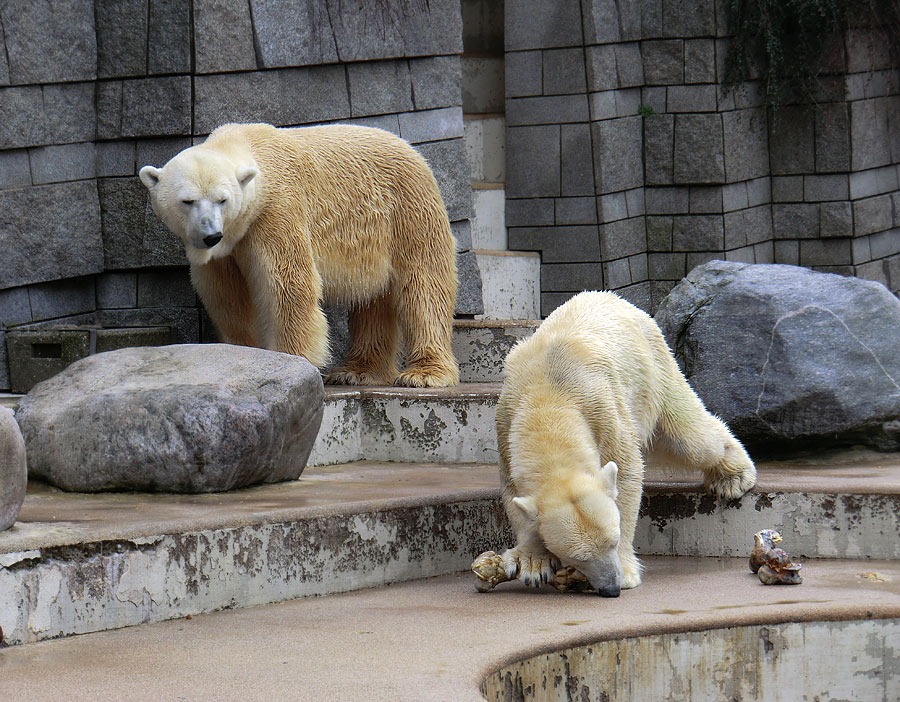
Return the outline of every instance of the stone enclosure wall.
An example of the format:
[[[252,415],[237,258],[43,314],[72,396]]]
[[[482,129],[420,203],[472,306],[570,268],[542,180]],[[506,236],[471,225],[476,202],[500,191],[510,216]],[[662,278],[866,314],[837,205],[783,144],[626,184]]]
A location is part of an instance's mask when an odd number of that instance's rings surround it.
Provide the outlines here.
[[[108,327],[171,325],[176,342],[212,340],[214,335],[189,282],[182,245],[154,216],[135,172],[145,164],[161,165],[180,150],[202,140],[213,128],[227,121],[266,121],[282,126],[339,121],[382,127],[412,142],[434,169],[457,237],[460,275],[458,314],[469,315],[481,312],[480,276],[470,246],[469,224],[471,197],[464,155],[460,81],[461,19],[459,0],[403,0],[356,2],[332,0],[66,0],[55,2],[8,0],[0,4],[0,189],[0,388],[9,388],[5,338],[7,330],[52,324],[96,324]]]
[[[721,89],[729,41],[720,0],[556,0],[505,0],[505,49],[507,140],[507,220],[510,248],[542,252],[542,313],[546,315],[580,289],[611,288],[651,312],[686,271],[713,258],[747,262],[794,264],[876,280],[900,291],[900,195],[897,178],[900,161],[900,76],[887,50],[888,42],[876,29],[854,29],[833,41],[820,82],[817,103],[782,106],[773,118],[764,107],[760,83],[752,81],[733,93]]]

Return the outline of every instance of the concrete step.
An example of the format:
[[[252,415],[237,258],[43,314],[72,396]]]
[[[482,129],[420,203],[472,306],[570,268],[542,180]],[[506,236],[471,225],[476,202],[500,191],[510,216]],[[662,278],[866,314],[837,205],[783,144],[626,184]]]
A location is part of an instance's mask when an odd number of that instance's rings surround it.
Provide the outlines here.
[[[476,257],[482,276],[482,283],[484,310],[483,317],[489,319],[540,319],[540,255],[532,252],[517,252],[490,250],[475,250]]]
[[[501,183],[482,183],[472,182],[473,204],[473,216],[471,223],[472,245],[474,249],[507,250],[507,232],[505,224],[505,185]]]
[[[464,143],[470,178],[473,182],[503,183],[506,179],[506,140],[506,123],[504,114],[491,113],[487,114],[464,114]]]
[[[33,483],[15,527],[0,533],[0,623],[7,643],[15,644],[186,616],[221,609],[245,607],[313,595],[334,593],[465,570],[480,551],[505,549],[513,542],[499,503],[499,476],[495,465],[361,463],[308,469],[298,481],[212,495],[72,494]],[[759,485],[740,501],[720,501],[704,494],[697,475],[680,476],[668,469],[649,467],[635,546],[640,554],[741,558],[743,578],[754,532],[774,527],[784,535],[784,548],[795,558],[900,559],[900,515],[895,507],[900,496],[900,456],[855,450],[792,461],[759,464]],[[691,593],[690,603],[711,588],[709,583]],[[880,571],[879,564],[868,561],[856,570]],[[815,580],[804,567],[805,583]]]
[[[362,591],[213,614],[1,650],[4,699],[34,702],[58,701],[61,690],[71,702],[107,700],[175,700],[343,702],[360,699],[383,702],[483,702],[499,681],[502,693],[489,699],[756,700],[791,702],[802,699],[898,700],[896,653],[900,635],[899,563],[874,561],[821,561],[806,563],[802,586],[768,589],[747,571],[745,559],[647,558],[644,584],[612,600],[504,585],[490,593],[475,593],[470,572]],[[548,672],[545,691],[540,680],[521,679],[518,664],[542,654],[569,652],[571,665],[533,667]],[[592,685],[591,693],[611,690],[616,697],[585,694],[584,663],[594,663],[594,673],[617,677],[619,685]],[[707,657],[673,654],[656,640],[667,635]],[[740,646],[726,644],[725,637],[743,630]],[[686,688],[710,693],[691,697]],[[620,651],[618,647],[629,643],[640,648]]]

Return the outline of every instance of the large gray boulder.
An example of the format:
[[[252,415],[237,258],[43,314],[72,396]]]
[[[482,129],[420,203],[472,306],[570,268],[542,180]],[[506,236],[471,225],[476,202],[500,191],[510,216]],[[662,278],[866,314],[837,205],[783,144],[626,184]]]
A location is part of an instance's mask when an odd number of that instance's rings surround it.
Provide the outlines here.
[[[0,406],[0,531],[7,529],[15,523],[25,497],[27,480],[26,455],[24,440],[11,410]]]
[[[669,293],[655,317],[688,380],[710,410],[722,418],[750,448],[761,454],[793,448],[860,443],[881,450],[900,450],[900,301],[881,284],[787,265],[756,265],[713,261],[696,268]]]
[[[61,373],[35,386],[21,401],[16,416],[25,439],[31,475],[66,490],[90,492],[110,490],[128,490],[191,493],[221,491],[256,484],[296,479],[304,468],[321,423],[324,391],[319,371],[302,357],[258,349],[220,344],[130,348],[94,355],[76,362]]]

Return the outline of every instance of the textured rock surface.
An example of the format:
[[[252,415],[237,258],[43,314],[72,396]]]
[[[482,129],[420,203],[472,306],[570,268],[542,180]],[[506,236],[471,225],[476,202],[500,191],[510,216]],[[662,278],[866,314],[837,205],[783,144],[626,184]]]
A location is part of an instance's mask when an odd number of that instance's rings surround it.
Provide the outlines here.
[[[227,490],[254,484],[296,479],[304,468],[322,419],[323,389],[319,372],[303,358],[264,350],[218,344],[125,349],[86,358],[37,386],[22,399],[17,415],[27,446],[31,474],[63,489],[76,491],[131,490],[195,493]]]
[[[750,448],[761,451],[835,443],[861,443],[883,450],[900,450],[900,301],[881,284],[784,265],[755,265],[712,261],[692,270],[664,301],[655,316],[689,381],[711,411],[720,416]]]
[[[23,439],[12,410],[0,406],[0,531],[7,529],[15,522],[25,497],[27,478],[25,447]]]

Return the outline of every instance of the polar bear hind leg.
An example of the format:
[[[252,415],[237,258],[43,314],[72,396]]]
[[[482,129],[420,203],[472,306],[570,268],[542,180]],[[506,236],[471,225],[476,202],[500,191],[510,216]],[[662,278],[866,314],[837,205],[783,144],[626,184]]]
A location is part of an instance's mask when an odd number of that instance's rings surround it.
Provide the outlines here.
[[[397,362],[399,329],[390,294],[384,293],[367,302],[353,307],[349,310],[350,345],[344,363],[330,372],[325,381],[332,384],[361,385],[392,385],[398,376]]]

